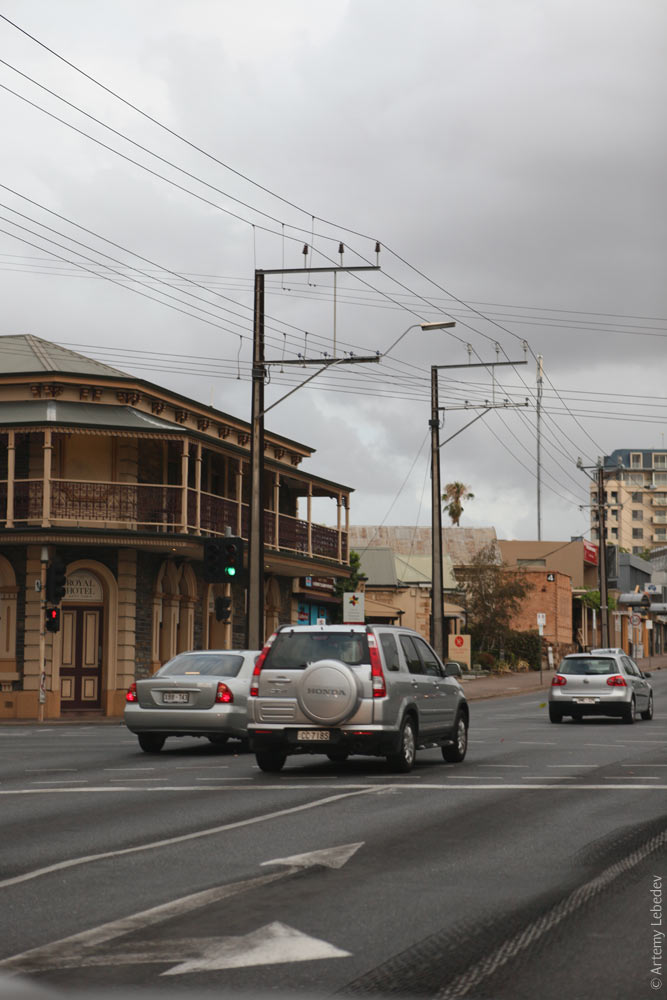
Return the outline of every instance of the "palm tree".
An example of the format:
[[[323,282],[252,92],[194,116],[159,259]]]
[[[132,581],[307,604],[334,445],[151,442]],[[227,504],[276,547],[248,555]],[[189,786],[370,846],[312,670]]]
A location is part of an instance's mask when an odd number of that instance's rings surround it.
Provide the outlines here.
[[[459,526],[461,516],[463,512],[462,501],[466,501],[474,499],[474,494],[471,493],[468,486],[460,482],[454,482],[446,484],[444,493],[442,495],[442,500],[445,505],[444,509],[449,516],[453,525]]]

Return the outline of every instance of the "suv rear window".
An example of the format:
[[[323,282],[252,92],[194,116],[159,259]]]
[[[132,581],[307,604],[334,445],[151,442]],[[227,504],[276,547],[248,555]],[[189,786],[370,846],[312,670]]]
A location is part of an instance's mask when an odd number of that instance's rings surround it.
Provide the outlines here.
[[[243,656],[233,654],[199,655],[191,653],[187,653],[178,655],[158,670],[159,676],[172,675],[207,675],[233,677],[237,676],[243,663]]]
[[[579,659],[575,658],[569,659],[564,659],[561,663],[558,671],[560,674],[581,675],[609,675],[619,673],[619,669],[615,660],[610,658],[598,658],[589,657]]]
[[[310,663],[325,659],[335,659],[352,666],[370,663],[370,659],[366,634],[361,632],[351,633],[339,632],[335,633],[319,632],[309,633],[287,631],[279,633],[269,651],[263,669],[283,669],[292,670],[305,669]]]

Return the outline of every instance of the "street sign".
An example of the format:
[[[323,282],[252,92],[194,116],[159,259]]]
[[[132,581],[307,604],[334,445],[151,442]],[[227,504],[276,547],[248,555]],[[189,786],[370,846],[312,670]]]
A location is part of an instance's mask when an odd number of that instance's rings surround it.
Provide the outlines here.
[[[640,626],[641,618],[639,614],[633,613],[630,617],[630,622],[632,626]]]
[[[538,627],[541,626],[545,626],[546,624],[546,613],[537,613],[537,621]]]
[[[364,592],[347,592],[343,594],[343,612],[344,624],[363,624],[365,621],[364,596]]]

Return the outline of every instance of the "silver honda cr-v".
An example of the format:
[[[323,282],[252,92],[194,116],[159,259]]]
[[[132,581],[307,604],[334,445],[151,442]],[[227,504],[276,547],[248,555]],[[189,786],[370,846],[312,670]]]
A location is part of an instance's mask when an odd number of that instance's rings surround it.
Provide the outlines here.
[[[407,773],[414,764],[416,748],[440,745],[445,762],[461,762],[466,755],[469,711],[459,680],[459,664],[444,665],[421,635],[407,628],[378,625],[318,626],[284,626],[271,636],[255,665],[248,702],[248,734],[260,768],[273,773],[280,770],[291,753],[325,754],[331,761],[342,762],[351,754],[384,756],[393,770]]]

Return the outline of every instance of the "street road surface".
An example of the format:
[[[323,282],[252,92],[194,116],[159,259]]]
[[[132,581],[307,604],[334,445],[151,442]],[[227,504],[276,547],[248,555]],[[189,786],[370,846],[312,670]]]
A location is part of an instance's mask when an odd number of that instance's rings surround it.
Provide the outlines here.
[[[381,760],[355,758],[336,766],[324,758],[290,758],[281,775],[263,775],[237,743],[219,750],[202,741],[169,739],[161,755],[145,755],[122,725],[0,725],[0,974],[59,991],[138,987],[183,997],[213,989],[220,994],[414,995],[475,1000],[576,1000],[666,997],[664,880],[667,875],[667,672],[655,674],[656,718],[630,726],[608,718],[549,725],[544,693],[472,703],[469,757],[460,765],[444,764],[438,750],[421,751],[413,773],[396,777]]]

